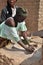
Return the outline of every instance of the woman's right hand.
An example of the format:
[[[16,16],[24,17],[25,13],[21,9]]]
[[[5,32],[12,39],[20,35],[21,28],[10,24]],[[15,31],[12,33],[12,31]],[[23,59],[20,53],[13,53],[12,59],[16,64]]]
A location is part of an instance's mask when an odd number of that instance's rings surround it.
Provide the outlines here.
[[[31,53],[34,52],[35,48],[32,46],[30,46],[26,48],[26,51],[31,52]]]

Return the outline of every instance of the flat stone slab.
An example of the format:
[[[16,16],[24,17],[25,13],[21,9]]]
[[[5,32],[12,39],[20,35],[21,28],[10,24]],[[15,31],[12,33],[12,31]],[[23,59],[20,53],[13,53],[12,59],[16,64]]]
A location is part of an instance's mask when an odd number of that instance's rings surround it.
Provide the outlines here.
[[[43,30],[39,30],[41,31],[37,31],[32,33],[34,36],[38,36],[43,38]]]

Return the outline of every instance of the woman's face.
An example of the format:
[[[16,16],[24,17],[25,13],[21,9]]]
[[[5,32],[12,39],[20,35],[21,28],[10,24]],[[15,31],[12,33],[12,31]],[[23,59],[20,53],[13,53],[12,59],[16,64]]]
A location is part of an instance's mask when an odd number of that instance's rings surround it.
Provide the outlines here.
[[[8,1],[11,6],[11,7],[15,7],[14,6],[17,0],[8,0]]]

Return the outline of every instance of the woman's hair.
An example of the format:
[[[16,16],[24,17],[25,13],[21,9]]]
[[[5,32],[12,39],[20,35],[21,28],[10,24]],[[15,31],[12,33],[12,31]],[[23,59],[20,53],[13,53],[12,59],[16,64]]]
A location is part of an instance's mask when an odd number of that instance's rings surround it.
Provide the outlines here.
[[[10,5],[8,0],[7,1],[7,9],[9,12],[10,16],[12,16],[12,12],[11,5]]]
[[[16,22],[22,22],[26,19],[27,15],[27,11],[23,8],[19,7],[16,9],[16,15],[13,17]]]

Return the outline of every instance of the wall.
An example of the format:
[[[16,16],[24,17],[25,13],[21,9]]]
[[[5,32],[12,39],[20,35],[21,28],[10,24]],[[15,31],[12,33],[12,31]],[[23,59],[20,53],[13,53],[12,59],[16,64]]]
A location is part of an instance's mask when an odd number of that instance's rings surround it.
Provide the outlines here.
[[[38,26],[38,30],[43,30],[43,0],[40,0],[40,4],[39,13],[39,19]]]
[[[2,9],[6,4],[6,0],[0,0],[0,14]]]

